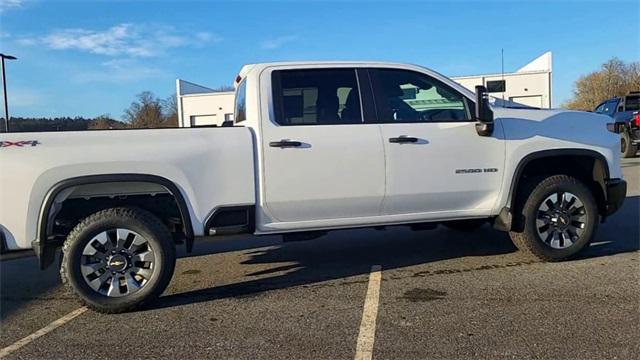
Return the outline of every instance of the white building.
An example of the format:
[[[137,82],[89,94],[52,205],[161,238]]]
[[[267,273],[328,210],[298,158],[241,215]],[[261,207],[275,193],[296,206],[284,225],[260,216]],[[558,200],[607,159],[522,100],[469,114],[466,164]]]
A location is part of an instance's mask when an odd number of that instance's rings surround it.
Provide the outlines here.
[[[535,59],[515,72],[510,73],[451,77],[456,81],[470,90],[475,91],[475,85],[485,85],[493,97],[539,108],[551,108],[552,104],[551,98],[552,94],[552,52],[548,52]],[[502,91],[490,91],[493,90],[504,90]]]
[[[547,52],[516,71],[509,73],[451,77],[457,82],[474,92],[476,85],[485,85],[493,97],[539,108],[551,108],[552,84],[552,52]],[[233,120],[234,104],[234,92],[217,92],[212,89],[179,79],[176,82],[176,91],[178,103],[179,127],[187,127],[221,125],[225,121]]]
[[[178,109],[178,122],[180,127],[187,127],[221,125],[225,121],[232,121],[234,109],[234,92],[217,92],[212,89],[182,80],[176,79],[176,89]]]

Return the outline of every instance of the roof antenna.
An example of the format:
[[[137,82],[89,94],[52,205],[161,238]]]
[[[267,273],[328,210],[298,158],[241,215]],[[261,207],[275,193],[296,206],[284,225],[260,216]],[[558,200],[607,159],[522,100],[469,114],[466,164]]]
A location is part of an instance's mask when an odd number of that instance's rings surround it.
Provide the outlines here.
[[[504,85],[504,48],[501,48],[501,79]],[[502,106],[504,106],[504,90],[502,93],[502,102],[503,100]],[[505,89],[506,91],[506,87],[505,85]]]

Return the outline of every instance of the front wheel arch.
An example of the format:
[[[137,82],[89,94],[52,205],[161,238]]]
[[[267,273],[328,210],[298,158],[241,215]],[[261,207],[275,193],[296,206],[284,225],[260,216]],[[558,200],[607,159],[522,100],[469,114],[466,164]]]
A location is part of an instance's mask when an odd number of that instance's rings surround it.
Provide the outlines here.
[[[584,182],[592,192],[596,200],[600,215],[606,215],[606,182],[610,177],[608,162],[602,154],[594,150],[586,149],[553,149],[539,151],[531,153],[521,159],[516,167],[510,185],[504,212],[512,214],[517,205],[518,195],[527,179],[536,176],[546,176],[563,174],[575,177]],[[518,227],[518,216],[502,216],[498,217],[509,220],[502,220],[499,228],[507,231]]]

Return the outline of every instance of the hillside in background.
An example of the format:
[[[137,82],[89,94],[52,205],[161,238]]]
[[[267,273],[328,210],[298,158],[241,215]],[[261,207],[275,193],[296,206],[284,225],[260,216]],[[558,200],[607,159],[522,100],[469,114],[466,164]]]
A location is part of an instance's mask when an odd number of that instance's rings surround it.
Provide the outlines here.
[[[11,117],[9,126],[11,132],[27,132],[50,131],[77,131],[97,129],[123,129],[129,127],[126,123],[103,116],[97,118],[69,117],[45,118],[33,118]]]

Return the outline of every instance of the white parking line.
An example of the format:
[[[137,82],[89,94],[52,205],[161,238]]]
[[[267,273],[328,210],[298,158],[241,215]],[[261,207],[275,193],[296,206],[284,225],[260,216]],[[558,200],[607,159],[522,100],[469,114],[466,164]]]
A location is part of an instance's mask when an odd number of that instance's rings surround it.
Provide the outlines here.
[[[381,277],[381,265],[373,265],[370,272],[368,288],[365,300],[363,312],[356,349],[355,358],[357,360],[368,360],[372,359],[374,340],[375,340],[376,322],[379,300]]]
[[[28,344],[34,340],[52,331],[70,321],[83,313],[87,310],[87,307],[81,307],[62,317],[54,321],[48,325],[41,329],[31,334],[0,350],[0,360],[13,352]]]

